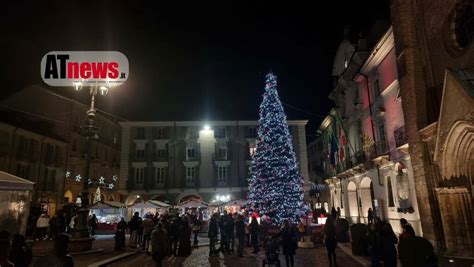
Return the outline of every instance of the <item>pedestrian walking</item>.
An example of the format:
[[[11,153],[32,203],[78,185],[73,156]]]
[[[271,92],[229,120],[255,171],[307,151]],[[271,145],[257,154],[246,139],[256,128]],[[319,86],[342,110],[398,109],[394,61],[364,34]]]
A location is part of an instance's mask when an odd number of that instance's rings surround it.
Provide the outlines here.
[[[239,257],[243,257],[243,253],[245,245],[246,227],[246,226],[244,222],[243,216],[239,214],[238,216],[237,214],[237,219],[235,223],[235,232],[238,242],[238,244],[237,253]]]
[[[127,223],[125,221],[123,217],[122,217],[120,221],[117,225],[116,231],[115,234],[115,250],[119,251],[123,249],[125,246],[125,236],[127,227]]]
[[[225,212],[224,211],[224,215],[221,215],[219,220],[218,223],[220,235],[220,246],[219,250],[223,252],[225,255],[227,246],[227,240],[225,228],[226,222],[227,213]]]
[[[281,229],[279,235],[281,239],[281,242],[283,250],[283,253],[285,256],[286,267],[293,267],[294,265],[294,256],[297,246],[297,239],[298,241],[297,235],[293,228],[290,225],[288,221],[284,221]]]
[[[209,225],[208,236],[210,240],[209,252],[209,256],[215,255],[216,254],[218,255],[219,254],[218,250],[217,252],[215,246],[217,239],[218,233],[219,229],[218,231],[217,213],[213,214],[210,220]]]
[[[336,211],[337,213],[337,219],[340,219],[341,217],[341,211],[340,207],[337,207]]]
[[[91,218],[89,220],[88,224],[90,228],[91,235],[94,236],[95,236],[96,229],[98,222],[98,220],[95,214],[92,214]]]
[[[142,245],[143,250],[148,251],[148,247],[151,239],[151,234],[155,225],[155,224],[152,218],[152,215],[147,215],[146,214],[145,219],[142,224],[143,232],[143,243],[142,241],[143,247]]]
[[[49,218],[45,215],[47,214],[40,214],[42,215],[38,218],[36,226],[36,240],[45,239],[47,235],[47,230],[49,226]]]
[[[397,265],[397,253],[395,245],[399,242],[390,224],[388,223],[384,223],[382,227],[381,238],[382,252],[382,256],[384,265],[382,266],[387,267],[396,267]]]
[[[49,221],[49,231],[50,235],[49,236],[50,240],[54,239],[59,232],[58,231],[58,223],[59,223],[57,218],[57,214],[55,214]]]
[[[136,211],[133,216],[129,222],[128,221],[128,226],[130,233],[130,237],[129,246],[132,248],[137,248],[138,237],[138,233],[137,233],[139,225],[139,219],[138,221],[139,215],[138,211],[137,213]]]
[[[373,208],[369,208],[367,213],[368,223],[369,224],[375,223],[374,222],[374,213],[372,209]]]
[[[178,256],[183,256],[185,257],[190,255],[191,253],[191,240],[190,242],[191,234],[191,227],[189,226],[189,222],[187,217],[185,217],[182,222],[181,229],[179,235],[179,239]]]
[[[227,216],[225,226],[225,230],[226,234],[225,234],[227,239],[226,243],[227,247],[226,248],[226,252],[234,252],[234,236],[235,236],[234,232],[235,222],[232,213],[229,213]]]
[[[434,248],[432,244],[425,238],[413,235],[410,234],[400,240],[398,246],[399,259],[403,267],[410,266],[421,266],[432,267],[437,266],[438,260],[436,255],[434,252]],[[410,231],[411,226],[405,224],[406,232]]]
[[[163,224],[159,222],[156,226],[151,235],[152,253],[153,260],[155,261],[157,267],[161,267],[162,263],[166,256],[169,256],[170,252],[169,242],[168,237],[167,231],[163,228]]]
[[[333,219],[332,217],[328,217],[324,226],[324,235],[325,237],[324,242],[327,249],[328,257],[330,265],[331,266],[336,266],[336,257],[335,250],[337,245],[336,234],[335,224]]]
[[[251,243],[254,249],[252,253],[256,254],[259,250],[258,243],[259,229],[259,225],[256,217],[254,216],[253,215],[250,225],[250,231],[251,239]]]
[[[25,239],[25,237],[19,234],[15,234],[13,237],[11,248],[9,255],[9,261],[13,263],[15,267],[28,267],[31,262],[32,258],[32,253],[31,249],[27,246]]]
[[[8,253],[10,249],[10,243],[9,236],[10,238],[10,233],[4,230],[0,230],[0,266],[3,267],[13,267],[14,265],[8,260],[9,255]]]
[[[368,243],[369,254],[371,259],[371,263],[373,267],[377,267],[380,266],[380,260],[382,252],[381,250],[382,246],[381,229],[380,224],[369,224],[369,228],[367,237]]]
[[[201,223],[200,219],[196,216],[194,216],[193,224],[192,227],[192,231],[194,235],[194,239],[193,244],[196,245],[198,244],[198,235],[200,231],[201,227]]]
[[[331,215],[334,220],[338,219],[337,218],[337,212],[335,208],[336,207],[332,207],[331,211]]]
[[[74,265],[73,258],[67,253],[70,236],[68,234],[62,233],[57,236],[54,242],[54,246],[53,251],[46,255],[40,258],[35,265],[35,267],[73,267]]]
[[[137,246],[138,248],[143,246],[143,228],[142,223],[143,225],[143,219],[140,217],[138,217],[137,225],[138,223],[137,232]]]

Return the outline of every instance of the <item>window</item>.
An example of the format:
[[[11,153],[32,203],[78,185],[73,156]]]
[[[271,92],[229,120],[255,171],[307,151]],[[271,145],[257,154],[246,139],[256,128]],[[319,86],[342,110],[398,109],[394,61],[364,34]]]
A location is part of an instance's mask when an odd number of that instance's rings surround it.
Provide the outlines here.
[[[19,138],[19,142],[18,151],[19,153],[28,154],[30,151],[31,141],[32,140],[24,137],[25,136],[20,136]]]
[[[387,142],[386,138],[385,127],[384,122],[379,122],[378,125],[379,144],[379,151],[377,152],[386,152],[387,148]]]
[[[165,176],[165,168],[163,167],[156,167],[155,170],[155,184],[160,185],[164,184]]]
[[[249,156],[252,157],[255,155],[256,151],[256,147],[255,143],[249,143]]]
[[[257,135],[257,131],[256,127],[250,127],[247,129],[247,133],[248,137],[255,138]]]
[[[187,154],[186,152],[187,160],[195,158],[195,149],[193,148],[187,148]]]
[[[473,8],[474,10],[474,5],[467,3],[469,1],[465,1],[467,2],[457,8],[454,20],[454,28],[455,38],[456,42],[460,48],[464,48],[468,46],[474,37],[474,15]]]
[[[154,138],[157,139],[165,139],[166,137],[165,132],[165,128],[161,127],[158,127],[154,129]]]
[[[145,151],[144,148],[137,148],[136,151],[136,159],[144,159],[145,155]]]
[[[198,133],[195,128],[193,128],[189,127],[187,131],[187,138],[190,139],[195,139],[199,137],[198,134]]]
[[[164,149],[157,149],[157,156],[158,158],[162,158],[166,157],[166,150]]]
[[[136,168],[135,171],[135,185],[143,185],[144,181],[144,168]]]
[[[391,177],[389,176],[387,176],[387,191],[388,203],[388,207],[393,207],[395,206],[394,201],[393,191],[392,188]]]
[[[226,138],[226,129],[223,127],[219,127],[221,128],[217,128],[215,132],[215,138]]]
[[[137,128],[136,131],[136,139],[145,139],[145,129],[143,128]]]
[[[193,167],[187,167],[186,170],[186,183],[189,185],[194,185],[195,181],[195,168]]]
[[[379,79],[376,79],[374,82],[374,94],[375,96],[379,96],[381,93],[380,88]]]
[[[218,182],[219,184],[223,184],[226,183],[227,179],[227,166],[219,166],[218,169]]]
[[[227,157],[227,148],[219,148],[218,153],[218,157],[221,159],[226,159]]]

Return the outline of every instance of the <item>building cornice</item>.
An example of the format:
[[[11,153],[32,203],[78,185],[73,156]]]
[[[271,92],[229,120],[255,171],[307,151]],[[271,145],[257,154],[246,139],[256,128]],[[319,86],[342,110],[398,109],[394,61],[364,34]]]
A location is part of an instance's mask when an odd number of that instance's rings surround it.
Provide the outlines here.
[[[388,30],[375,46],[372,50],[370,55],[368,59],[367,59],[362,67],[360,72],[367,75],[370,72],[379,65],[382,61],[394,47],[394,39],[393,30],[391,26]]]

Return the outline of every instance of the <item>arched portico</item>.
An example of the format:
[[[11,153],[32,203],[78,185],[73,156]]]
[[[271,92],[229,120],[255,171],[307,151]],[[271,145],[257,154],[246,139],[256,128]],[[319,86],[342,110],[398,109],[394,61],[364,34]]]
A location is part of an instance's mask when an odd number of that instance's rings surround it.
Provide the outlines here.
[[[372,198],[372,191],[371,186],[372,188],[372,182],[370,178],[369,177],[365,177],[361,180],[359,188],[359,193],[361,209],[361,217],[364,218],[366,223],[368,222],[367,217],[367,213],[369,208],[372,208],[373,211]]]
[[[359,211],[357,195],[357,187],[355,182],[351,181],[347,184],[348,200],[349,205],[348,207],[349,215],[353,223],[357,223],[359,215]]]

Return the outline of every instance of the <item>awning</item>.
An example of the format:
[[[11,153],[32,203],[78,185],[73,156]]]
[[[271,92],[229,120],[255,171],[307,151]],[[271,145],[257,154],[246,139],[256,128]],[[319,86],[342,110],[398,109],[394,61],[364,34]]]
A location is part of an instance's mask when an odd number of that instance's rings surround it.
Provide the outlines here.
[[[90,206],[90,209],[109,209],[124,208],[126,207],[125,204],[117,201],[106,201],[104,202],[97,202]]]
[[[0,190],[16,191],[32,191],[34,187],[34,182],[27,180],[11,174],[1,171],[0,172]]]
[[[194,208],[207,207],[208,205],[207,203],[201,202],[194,200],[190,200],[192,201],[183,202],[185,203],[181,203],[177,206],[184,208]]]
[[[160,208],[160,206],[154,204],[149,202],[144,202],[146,203],[136,203],[130,206],[130,208],[141,209],[153,209]]]
[[[225,203],[223,203],[220,205],[218,206],[244,206],[247,202],[244,200],[238,199],[240,200],[235,200],[229,201]]]
[[[168,204],[157,200],[150,200],[147,202],[149,202],[160,207],[169,207],[172,206]]]

